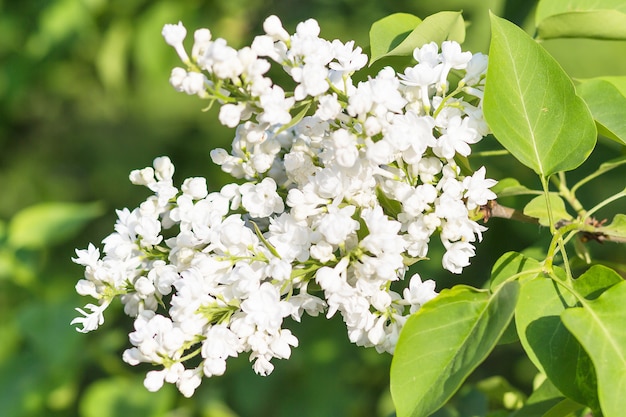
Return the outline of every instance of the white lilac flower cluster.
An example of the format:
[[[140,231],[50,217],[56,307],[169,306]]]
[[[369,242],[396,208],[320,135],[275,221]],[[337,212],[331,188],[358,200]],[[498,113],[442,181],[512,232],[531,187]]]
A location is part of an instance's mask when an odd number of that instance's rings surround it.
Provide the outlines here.
[[[472,220],[481,206],[496,197],[483,167],[469,175],[462,174],[457,159],[470,155],[470,147],[488,133],[480,105],[488,57],[463,51],[456,42],[429,43],[413,51],[417,64],[398,74],[390,67],[355,85],[352,75],[367,64],[367,58],[355,44],[321,39],[316,20],[301,22],[290,36],[275,15],[264,22],[265,35],[256,37],[250,47],[234,50],[222,39],[213,40],[209,29],[196,30],[190,58],[182,45],[187,32],[181,24],[164,26],[164,39],[174,47],[187,68],[174,68],[170,80],[175,89],[220,103],[219,122],[237,129],[230,153],[222,149],[212,151],[212,159],[239,181],[209,194],[205,178],[187,178],[178,190],[173,183],[174,167],[168,157],[155,158],[153,166],[130,173],[132,183],[146,186],[154,193],[135,210],[119,210],[114,232],[104,239],[103,255],[92,245],[78,252],[74,262],[85,266],[85,277],[77,283],[77,292],[97,299],[71,323],[81,324],[80,332],[92,331],[103,323],[103,312],[114,298],[120,297],[125,313],[135,318],[134,330],[129,336],[132,347],[125,351],[122,359],[133,366],[145,361],[161,368],[147,373],[145,386],[156,391],[166,382],[176,384],[183,394],[190,397],[203,378],[225,373],[226,359],[247,352],[257,374],[266,375],[273,371],[272,358],[288,358],[299,340],[282,324],[287,316],[299,322],[304,313],[312,316],[342,314],[350,342],[392,353],[406,318],[437,294],[433,280],[422,281],[418,273],[403,281],[410,265],[427,257],[431,236],[437,232],[444,247],[443,268],[458,274],[468,263],[485,228]],[[293,92],[286,92],[266,76],[272,61],[280,65],[296,84]]]

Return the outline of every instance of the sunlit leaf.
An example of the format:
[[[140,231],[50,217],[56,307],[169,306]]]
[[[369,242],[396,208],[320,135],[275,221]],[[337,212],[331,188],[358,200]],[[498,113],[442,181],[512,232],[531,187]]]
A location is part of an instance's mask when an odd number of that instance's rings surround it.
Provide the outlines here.
[[[538,5],[536,13],[537,36],[542,39],[579,37],[586,38],[626,40],[626,3],[622,0],[541,0]]]
[[[604,416],[611,417],[622,416],[626,407],[626,353],[626,296],[626,282],[623,281],[607,290],[596,299],[588,302],[582,307],[568,309],[562,313],[561,317],[565,325],[577,338],[589,354],[596,370],[598,383],[600,404]]]
[[[557,193],[549,193],[549,211],[545,196],[541,195],[534,198],[523,208],[523,213],[528,216],[533,217],[538,219],[540,224],[544,226],[549,226],[549,213],[552,213],[552,217],[555,222],[562,220],[571,220],[572,216],[567,211],[563,200]]]
[[[585,80],[576,88],[578,93],[586,102],[598,126],[599,133],[620,143],[626,146],[626,124],[624,120],[626,116],[626,96],[623,90],[619,88],[618,83],[626,85],[626,77],[611,77],[609,78],[597,78]]]
[[[41,248],[61,242],[74,236],[89,221],[101,215],[104,208],[98,203],[79,203],[47,202],[28,207],[17,213],[11,220],[8,226],[8,244],[15,248]]]
[[[490,62],[485,90],[484,115],[497,140],[515,157],[542,177],[546,177],[556,172],[574,169],[587,159],[596,143],[596,127],[589,111],[583,100],[575,94],[574,86],[568,76],[554,59],[518,26],[491,14],[492,36],[490,47]]]
[[[453,395],[466,378],[486,357],[496,344],[510,321],[515,307],[519,286],[517,280],[503,284],[495,293],[464,286],[457,286],[441,292],[439,296],[427,303],[414,315],[409,318],[402,331],[395,351],[391,369],[391,391],[398,417],[417,416],[428,416],[438,409]]]
[[[396,55],[391,52],[398,48],[408,36],[422,21],[419,17],[405,13],[396,13],[385,17],[373,23],[369,32],[371,53],[370,64],[385,56]]]
[[[515,319],[521,343],[530,359],[541,372],[545,373],[555,386],[566,396],[580,403],[597,409],[597,393],[594,369],[590,359],[581,345],[562,323],[560,316],[563,311],[569,307],[576,305],[576,298],[571,294],[563,290],[551,279],[539,276],[523,283],[515,313]]]
[[[414,49],[430,42],[440,44],[446,40],[452,40],[462,43],[465,37],[465,24],[461,13],[445,11],[431,15],[420,22],[417,17],[400,13],[389,16],[378,21],[373,24],[370,33],[370,40],[371,50],[370,65],[381,58],[389,56],[411,56]],[[407,29],[411,23],[415,25],[408,32]]]

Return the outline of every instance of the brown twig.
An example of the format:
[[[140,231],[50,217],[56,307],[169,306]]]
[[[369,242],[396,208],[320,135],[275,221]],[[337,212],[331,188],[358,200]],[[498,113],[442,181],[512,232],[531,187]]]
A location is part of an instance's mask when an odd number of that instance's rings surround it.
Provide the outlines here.
[[[490,218],[501,218],[514,220],[532,224],[540,224],[537,218],[525,215],[521,211],[508,207],[500,205],[496,200],[491,200],[485,205],[481,206],[480,211],[482,215],[483,222],[487,223]],[[602,228],[607,219],[602,220],[598,220],[594,218],[590,218],[586,220],[586,225],[590,226],[590,230],[580,230],[580,237],[582,242],[593,241],[600,243],[607,241],[618,243],[626,243],[626,238],[622,236],[618,236],[607,234],[603,230],[597,230]],[[561,220],[556,223],[556,228],[560,228],[572,222],[568,220]]]
[[[500,205],[496,200],[491,200],[485,205],[481,206],[481,210],[480,210],[483,215],[483,220],[486,224],[491,217],[510,219],[527,223],[536,224],[540,223],[538,219],[524,214],[518,210],[508,207]]]

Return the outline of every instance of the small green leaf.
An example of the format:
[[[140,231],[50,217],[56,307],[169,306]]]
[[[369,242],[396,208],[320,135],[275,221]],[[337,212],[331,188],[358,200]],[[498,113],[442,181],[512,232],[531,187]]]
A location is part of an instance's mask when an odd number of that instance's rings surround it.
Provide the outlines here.
[[[561,315],[564,324],[575,336],[589,354],[596,370],[600,405],[604,416],[611,417],[622,416],[626,407],[626,361],[626,308],[626,282],[623,281],[611,287],[596,299],[588,302],[581,307],[567,309]]]
[[[496,344],[512,318],[517,298],[519,286],[517,280],[503,284],[494,294],[463,285],[444,290],[434,299],[425,304],[418,312],[409,318],[402,331],[393,357],[391,369],[391,391],[398,417],[413,417],[430,415],[444,404],[457,390],[466,378],[486,357]]]
[[[598,1],[580,0],[541,0],[537,8],[536,15],[536,22],[538,38],[542,39],[563,38],[588,38],[621,40],[626,39],[626,3],[622,0],[602,0]]]
[[[626,214],[617,214],[609,225],[602,227],[596,228],[597,232],[603,233],[603,234],[626,239]]]
[[[270,252],[271,254],[279,259],[281,259],[280,255],[276,249],[265,237],[261,231],[255,221],[250,221],[253,226],[255,233],[259,239],[265,246]]]
[[[375,191],[376,195],[378,201],[382,207],[385,214],[390,217],[397,219],[397,215],[403,211],[402,205],[399,201],[389,198],[380,187],[377,186]]]
[[[540,224],[544,226],[549,226],[549,215],[548,206],[544,195],[540,195],[532,199],[524,208],[523,213],[528,216],[533,217],[538,219]],[[560,220],[570,220],[573,218],[567,211],[563,200],[557,193],[549,193],[550,210],[554,221],[557,222]]]
[[[567,75],[553,57],[516,25],[491,14],[492,36],[489,55],[490,61],[486,80],[484,103],[484,115],[497,140],[517,159],[544,178],[556,172],[574,169],[587,159],[596,144],[596,127],[585,102],[575,94],[574,86]]]
[[[452,40],[462,43],[465,37],[465,23],[460,12],[443,11],[429,16],[420,22],[417,17],[400,13],[389,16],[374,23],[370,31],[370,38],[371,52],[370,65],[381,58],[389,56],[411,56],[415,48],[421,47],[430,42],[440,44],[446,40]],[[406,30],[411,23],[415,23],[410,32]]]
[[[300,122],[304,117],[307,113],[311,105],[311,101],[304,106],[302,110],[301,110],[294,116],[292,118],[287,124],[283,125],[277,130],[275,134],[276,136]]]
[[[578,93],[586,102],[598,126],[599,133],[626,146],[626,125],[623,120],[626,116],[626,94],[619,88],[619,84],[626,84],[626,77],[611,77],[607,78],[597,78],[585,80],[576,87]]]
[[[28,207],[17,213],[11,220],[8,227],[8,244],[15,248],[25,248],[34,249],[41,248],[64,241],[74,236],[86,223],[102,214],[103,208],[100,203],[79,203],[49,202]]]
[[[551,381],[563,394],[579,403],[589,406],[596,409],[598,402],[594,368],[588,355],[580,344],[561,322],[560,315],[566,309],[575,305],[577,301],[573,295],[563,290],[551,279],[539,276],[522,284],[515,314],[515,319],[520,341],[530,359],[540,371],[546,374]]]
[[[518,180],[514,178],[505,178],[498,181],[499,182],[490,189],[499,197],[504,197],[520,195],[539,194],[543,192],[536,190],[532,190],[520,184]]]

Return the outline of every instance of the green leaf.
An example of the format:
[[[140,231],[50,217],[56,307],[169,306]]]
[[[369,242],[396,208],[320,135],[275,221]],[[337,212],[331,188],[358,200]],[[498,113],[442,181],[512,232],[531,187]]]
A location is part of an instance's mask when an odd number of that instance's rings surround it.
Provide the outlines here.
[[[548,210],[548,206],[546,200],[545,195],[541,195],[534,198],[523,208],[523,213],[528,216],[533,217],[538,219],[540,224],[544,226],[549,226],[549,212],[552,212],[552,217],[555,222],[562,220],[570,220],[573,218],[567,211],[563,200],[557,193],[549,193],[550,211]]]
[[[585,80],[576,87],[578,93],[586,102],[598,126],[599,133],[626,146],[626,125],[624,122],[626,115],[626,95],[624,91],[626,88],[626,77],[610,77],[606,78],[597,78]],[[620,89],[619,84],[623,84],[625,89]]]
[[[420,47],[430,42],[440,44],[446,40],[452,40],[462,43],[465,38],[465,24],[461,12],[454,12],[444,11],[429,16],[422,21],[417,17],[401,13],[394,14],[378,21],[373,24],[370,33],[371,56],[369,65],[384,57],[391,56],[411,56],[415,48]],[[409,28],[412,23],[413,27]]]
[[[543,193],[542,191],[532,190],[520,184],[518,180],[514,178],[505,178],[498,181],[499,182],[490,189],[499,197],[504,197],[520,195],[537,194]]]
[[[620,238],[626,239],[626,214],[617,214],[609,225],[602,227],[596,228],[596,231],[604,234]]]
[[[561,316],[565,325],[575,336],[589,354],[596,370],[600,403],[604,417],[615,417],[622,416],[626,407],[626,344],[626,282],[623,281],[611,287],[596,299],[588,302],[581,307],[569,309],[563,312]]]
[[[369,32],[371,53],[370,65],[377,60],[385,56],[396,55],[390,52],[394,51],[422,21],[419,17],[405,13],[396,13],[385,17],[373,23]]]
[[[415,416],[428,416],[438,409],[453,395],[467,377],[486,357],[493,348],[511,320],[516,302],[519,288],[517,280],[503,284],[495,293],[460,285],[443,291],[434,299],[425,304],[419,311],[408,319],[400,335],[391,366],[391,391],[398,417]]]
[[[276,131],[275,136],[276,136],[299,123],[305,116],[307,113],[311,105],[311,101],[305,105],[303,109],[301,110],[294,116],[292,118],[288,123],[283,125]]]
[[[572,82],[553,57],[517,26],[492,14],[491,18],[492,36],[490,47],[490,61],[486,80],[484,103],[484,115],[497,140],[516,158],[541,176],[546,177],[556,172],[574,169],[587,159],[596,144],[596,126],[584,101],[576,95]]]
[[[532,393],[522,408],[514,412],[510,417],[529,417],[544,416],[544,414],[561,402],[564,398],[560,391],[551,383],[549,379],[545,379]]]
[[[392,218],[397,219],[398,214],[403,212],[402,205],[399,201],[389,198],[381,188],[382,187],[377,186],[375,190],[377,199],[386,215]]]
[[[8,244],[15,248],[21,248],[38,249],[64,241],[74,236],[88,222],[102,214],[103,208],[100,203],[79,203],[47,202],[28,207],[17,213],[11,220],[8,227]]]
[[[494,291],[500,285],[512,278],[522,281],[535,276],[541,272],[541,263],[535,259],[529,258],[520,253],[514,252],[507,252],[497,260],[492,268],[489,284],[490,290]],[[511,321],[498,341],[498,345],[507,344],[519,341],[515,321]]]
[[[571,293],[563,291],[552,279],[539,276],[531,280],[524,282],[521,288],[515,314],[515,320],[520,340],[529,358],[540,371],[544,373],[563,394],[577,402],[597,409],[598,403],[594,368],[589,357],[583,348],[573,335],[565,328],[560,318],[561,313],[568,308],[576,305],[577,300]]]
[[[577,417],[581,415],[580,413],[585,407],[578,403],[568,398],[561,401],[548,410],[542,417]]]
[[[529,258],[520,253],[514,252],[507,252],[500,257],[495,263],[492,269],[489,286],[491,290],[494,290],[501,284],[515,275],[519,279],[523,277],[535,276],[541,272],[541,263],[535,259]]]
[[[613,286],[623,281],[623,279],[617,272],[610,268],[602,265],[594,265],[578,278],[573,281],[573,287],[578,294],[589,300],[594,300],[604,292]]]
[[[581,38],[609,39],[620,40],[626,39],[626,3],[622,0],[601,0],[597,1],[581,0],[541,0],[537,8],[536,15],[536,22],[538,38],[543,39],[576,37]]]

